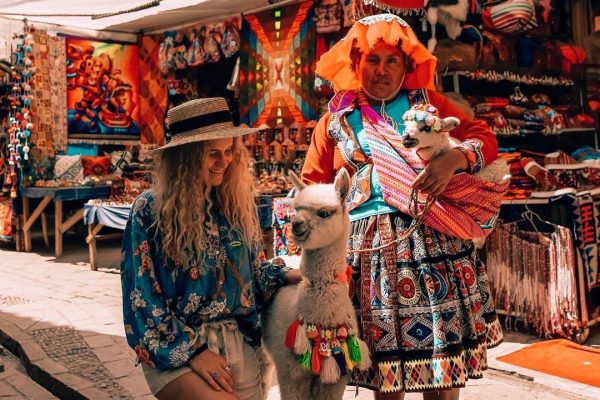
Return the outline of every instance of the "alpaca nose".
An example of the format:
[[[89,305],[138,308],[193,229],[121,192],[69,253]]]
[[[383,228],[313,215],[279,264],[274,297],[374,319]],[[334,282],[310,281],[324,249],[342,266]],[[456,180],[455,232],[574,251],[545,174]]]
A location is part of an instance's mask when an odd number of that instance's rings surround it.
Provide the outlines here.
[[[407,136],[404,137],[402,141],[402,145],[407,148],[412,148],[418,145],[419,142],[417,138],[411,137],[407,135]]]
[[[303,219],[297,217],[292,220],[292,229],[294,233],[299,234],[304,233],[302,232],[306,231],[305,222]]]

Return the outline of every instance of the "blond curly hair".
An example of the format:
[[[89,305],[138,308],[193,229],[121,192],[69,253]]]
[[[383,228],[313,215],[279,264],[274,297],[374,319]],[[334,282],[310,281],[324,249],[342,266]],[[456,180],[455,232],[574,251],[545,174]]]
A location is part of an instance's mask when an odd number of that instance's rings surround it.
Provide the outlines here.
[[[248,167],[249,157],[240,137],[233,139],[233,160],[226,170],[222,184],[216,188],[216,205],[211,196],[213,187],[209,184],[208,171],[203,166],[206,142],[196,142],[163,150],[155,156],[156,173],[153,186],[156,223],[162,237],[163,253],[174,260],[177,266],[186,264],[194,255],[194,251],[202,253],[205,247],[207,233],[205,228],[210,219],[210,211],[216,206],[233,229],[237,231],[246,245],[255,247],[260,241],[260,234],[257,210],[254,197],[254,180]]]

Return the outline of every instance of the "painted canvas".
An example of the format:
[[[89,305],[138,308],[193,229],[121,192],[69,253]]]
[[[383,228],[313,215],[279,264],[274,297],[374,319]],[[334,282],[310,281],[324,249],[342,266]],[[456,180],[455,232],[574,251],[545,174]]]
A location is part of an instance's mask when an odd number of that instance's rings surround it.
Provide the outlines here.
[[[85,142],[110,144],[139,139],[140,133],[139,90],[139,65],[138,48],[136,44],[105,42],[81,38],[67,37],[66,44],[67,107],[68,113],[68,134],[69,142]]]
[[[302,124],[309,120],[317,119],[317,100],[314,94],[314,79],[316,32],[312,7],[312,1],[308,1],[268,10],[254,14],[245,15],[242,36],[239,83],[240,89],[240,121],[251,126],[269,125],[274,126],[281,123],[289,125],[295,122]]]

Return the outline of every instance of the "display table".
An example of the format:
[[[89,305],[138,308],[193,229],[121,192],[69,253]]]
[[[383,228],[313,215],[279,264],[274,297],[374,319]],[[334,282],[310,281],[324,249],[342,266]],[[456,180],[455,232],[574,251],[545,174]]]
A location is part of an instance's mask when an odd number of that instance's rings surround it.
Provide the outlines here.
[[[60,257],[63,252],[63,234],[78,221],[83,218],[84,208],[80,209],[73,215],[63,222],[63,201],[86,201],[95,198],[106,198],[110,196],[111,192],[111,186],[107,185],[93,186],[60,188],[28,187],[22,189],[21,193],[23,205],[23,231],[24,247],[27,252],[31,251],[31,228],[37,219],[42,216],[42,227],[45,244],[49,245],[45,215],[43,212],[50,202],[54,202],[55,212],[55,256]],[[29,208],[29,198],[42,198],[41,202],[30,215]]]
[[[88,234],[86,238],[89,247],[90,263],[91,269],[95,271],[97,268],[97,256],[96,241],[120,237],[121,233],[98,235],[104,226],[120,230],[125,230],[126,225],[132,205],[132,204],[115,205],[103,204],[96,204],[89,202],[84,205],[83,214],[84,223],[88,226]]]

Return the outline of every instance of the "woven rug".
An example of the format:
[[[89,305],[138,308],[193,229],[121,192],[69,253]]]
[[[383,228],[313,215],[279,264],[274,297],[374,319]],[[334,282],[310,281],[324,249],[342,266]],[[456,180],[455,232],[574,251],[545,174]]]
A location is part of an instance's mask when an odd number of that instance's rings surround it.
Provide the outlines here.
[[[600,349],[579,345],[564,339],[558,339],[536,343],[526,348],[507,355],[497,358],[499,361],[579,382],[597,387],[600,387]]]

